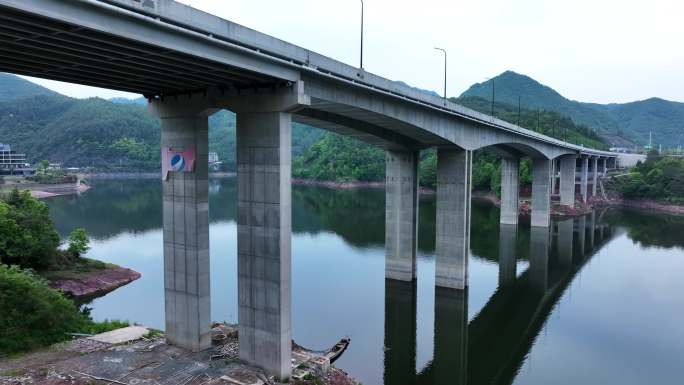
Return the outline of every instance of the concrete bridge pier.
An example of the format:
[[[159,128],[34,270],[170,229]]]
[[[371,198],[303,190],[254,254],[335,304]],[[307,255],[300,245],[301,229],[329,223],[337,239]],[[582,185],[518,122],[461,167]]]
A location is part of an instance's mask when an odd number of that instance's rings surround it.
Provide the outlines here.
[[[516,281],[517,255],[516,249],[517,241],[517,225],[512,225],[504,223],[500,224],[499,245],[499,286],[507,286],[512,284]]]
[[[290,376],[291,339],[291,113],[276,111],[250,111],[237,113],[237,129],[236,133],[238,194],[237,216],[238,234],[238,328],[240,339],[239,358],[263,368],[269,373],[283,379]]]
[[[416,279],[416,263],[419,186],[418,168],[419,162],[419,151],[393,151],[387,150],[386,155],[386,179],[385,248],[386,278],[407,281]]]
[[[548,288],[549,265],[549,229],[542,227],[531,227],[529,261],[530,280],[531,284],[534,289],[543,292]]]
[[[592,163],[591,167],[592,171],[592,197],[596,197],[598,189],[598,178],[599,174],[598,167],[598,157],[592,157]]]
[[[574,220],[571,218],[558,222],[558,242],[557,242],[559,262],[562,267],[567,268],[572,267],[573,257],[573,234]]]
[[[581,168],[580,179],[581,177],[580,186],[580,192],[583,202],[586,203],[588,199],[587,192],[588,194],[588,176],[589,160],[588,156],[582,156],[580,159],[581,164]]]
[[[501,198],[500,221],[501,224],[517,225],[519,213],[519,168],[520,160],[517,158],[501,158]]]
[[[196,352],[210,347],[210,280],[208,198],[208,115],[213,111],[208,109],[205,101],[200,98],[193,100],[181,97],[174,101],[153,101],[150,105],[150,111],[161,119],[161,138],[163,170],[170,170],[162,179],[163,199],[163,236],[165,315],[165,328],[167,343]],[[170,156],[171,152],[183,154],[181,158]]]
[[[556,159],[552,159],[551,162],[551,196],[556,195],[557,187],[557,174],[558,168],[557,164]]]
[[[575,203],[575,189],[576,185],[575,181],[576,175],[576,156],[572,155],[560,157],[560,204],[567,206],[574,207]]]
[[[465,289],[468,284],[468,262],[470,227],[472,151],[455,148],[439,148],[437,154],[436,233],[436,252],[435,282],[436,286],[455,289]]]
[[[543,227],[548,228],[550,225],[550,197],[551,193],[550,186],[550,182],[551,160],[547,159],[533,159],[533,171],[531,213],[531,227]]]

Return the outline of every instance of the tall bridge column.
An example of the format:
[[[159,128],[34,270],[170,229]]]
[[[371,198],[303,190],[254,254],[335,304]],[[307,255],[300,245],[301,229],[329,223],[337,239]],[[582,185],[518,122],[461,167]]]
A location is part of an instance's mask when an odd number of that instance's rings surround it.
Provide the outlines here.
[[[598,183],[598,177],[599,173],[598,168],[598,157],[592,157],[592,163],[591,167],[592,171],[592,197],[596,197],[598,189],[597,187]]]
[[[558,171],[557,163],[555,159],[551,159],[551,194],[552,196],[556,194],[557,186],[557,169]]]
[[[418,174],[419,153],[415,151],[388,151],[386,153],[386,179],[385,248],[386,252],[385,256],[386,278],[408,281],[416,279],[417,222],[418,220],[419,182]]]
[[[536,227],[550,227],[550,177],[549,179],[551,161],[547,159],[533,159],[533,176],[532,187],[531,218],[531,226]]]
[[[437,191],[436,214],[436,272],[435,282],[436,286],[457,289],[463,289],[467,286],[468,272],[467,274],[470,228],[472,151],[450,148],[438,149],[437,160]]]
[[[200,97],[193,101],[183,98],[177,101],[155,101],[150,104],[150,111],[161,118],[162,169],[164,174],[162,183],[163,193],[163,233],[165,316],[166,338],[168,343],[193,351],[199,351],[210,347],[210,280],[208,198],[208,111]]]
[[[515,225],[518,223],[519,209],[519,166],[520,160],[516,158],[515,159],[507,158],[501,158],[501,198],[500,223]]]
[[[576,175],[576,158],[573,154],[568,156],[564,156],[560,158],[560,204],[567,206],[574,207],[575,203],[575,191],[576,185],[575,181]]]
[[[588,190],[588,173],[589,159],[587,156],[583,156],[580,158],[581,164],[581,171],[580,178],[581,176],[580,187],[580,192],[583,202],[586,203],[588,198],[587,194]]]
[[[239,355],[241,359],[264,368],[267,372],[280,378],[289,378],[291,362],[291,133],[291,114],[283,112],[238,112],[236,142],[237,151],[238,205],[237,210],[238,238],[238,311]]]

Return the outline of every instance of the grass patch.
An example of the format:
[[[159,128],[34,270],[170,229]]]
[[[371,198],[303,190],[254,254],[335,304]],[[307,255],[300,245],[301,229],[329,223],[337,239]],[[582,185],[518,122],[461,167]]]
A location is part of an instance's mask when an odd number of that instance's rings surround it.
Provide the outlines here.
[[[0,376],[7,377],[17,377],[26,374],[26,369],[22,368],[16,368],[18,369],[13,369],[5,371],[0,373]]]
[[[114,320],[106,320],[102,322],[94,322],[90,325],[83,329],[83,333],[90,334],[99,334],[130,326],[130,324],[128,321]]]
[[[73,279],[80,279],[94,272],[98,272],[110,268],[116,268],[119,266],[100,261],[86,258],[78,258],[77,260],[72,262],[68,267],[53,270],[41,271],[39,273],[42,277],[50,281]]]

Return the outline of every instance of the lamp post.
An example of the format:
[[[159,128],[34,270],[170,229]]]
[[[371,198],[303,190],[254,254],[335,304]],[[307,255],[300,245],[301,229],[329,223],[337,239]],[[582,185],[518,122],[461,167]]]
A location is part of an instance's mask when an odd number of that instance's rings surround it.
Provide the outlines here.
[[[443,96],[446,101],[447,97],[447,52],[445,49],[441,48],[435,47],[435,49],[440,51],[443,52],[444,56],[444,96]]]
[[[363,41],[364,37],[364,4],[363,0],[361,0],[361,25],[360,46],[360,68],[363,69],[363,51],[364,45]]]
[[[492,87],[492,92],[491,111],[491,116],[494,117],[495,117],[494,111],[495,105],[495,80],[493,79],[491,79]]]

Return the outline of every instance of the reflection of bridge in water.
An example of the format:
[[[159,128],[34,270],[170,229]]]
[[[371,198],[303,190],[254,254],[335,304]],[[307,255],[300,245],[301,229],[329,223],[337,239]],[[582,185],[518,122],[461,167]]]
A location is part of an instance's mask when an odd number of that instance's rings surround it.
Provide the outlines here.
[[[551,312],[577,274],[591,258],[613,235],[612,228],[601,222],[602,213],[594,212],[590,215],[556,221],[551,228],[532,227],[529,251],[529,268],[518,276],[516,272],[516,227],[502,224],[500,228],[499,287],[477,315],[468,323],[468,291],[435,287],[435,307],[433,360],[417,372],[416,366],[416,294],[415,283],[387,279],[385,299],[385,362],[384,384],[509,384],[513,381]]]

